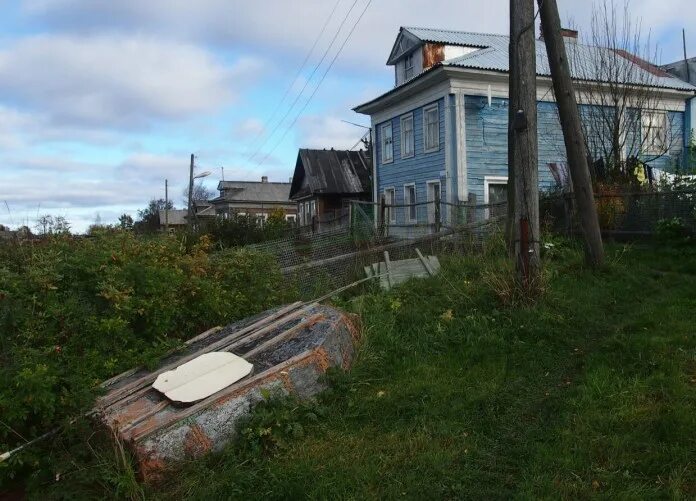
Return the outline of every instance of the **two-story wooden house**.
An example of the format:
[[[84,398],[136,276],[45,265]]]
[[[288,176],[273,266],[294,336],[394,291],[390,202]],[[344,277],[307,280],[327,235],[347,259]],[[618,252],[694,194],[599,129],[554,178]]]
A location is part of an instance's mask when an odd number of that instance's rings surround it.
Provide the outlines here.
[[[372,124],[374,199],[386,198],[387,203],[411,204],[434,200],[453,203],[475,200],[479,204],[506,199],[507,171],[509,36],[422,28],[401,28],[386,64],[394,67],[395,87],[372,100],[356,107],[355,111],[369,116]],[[666,169],[683,160],[685,140],[691,129],[688,100],[695,95],[696,87],[674,77],[627,53],[613,53],[612,57],[622,57],[632,65],[623,83],[631,89],[647,89],[657,97],[655,109],[638,111],[637,129],[632,133],[649,135],[649,146],[669,138],[669,148],[658,158],[650,159],[654,166]],[[566,154],[556,106],[544,43],[541,39],[536,45],[539,149],[539,181],[542,189],[551,188],[556,182],[551,167],[565,164]],[[564,30],[569,57],[576,61],[593,61],[610,49],[589,46],[578,43],[576,31]],[[391,212],[398,225],[425,222],[431,215],[419,207]],[[602,76],[586,72],[581,74],[574,68],[576,92],[585,92],[590,82],[602,84]],[[625,153],[640,156],[642,151]]]

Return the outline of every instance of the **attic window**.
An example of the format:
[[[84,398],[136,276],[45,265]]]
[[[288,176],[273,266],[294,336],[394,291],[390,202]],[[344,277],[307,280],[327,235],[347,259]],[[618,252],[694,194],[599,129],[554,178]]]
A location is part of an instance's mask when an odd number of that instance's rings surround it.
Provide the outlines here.
[[[405,58],[404,61],[404,81],[408,80],[412,78],[414,74],[414,70],[413,53],[409,53]]]

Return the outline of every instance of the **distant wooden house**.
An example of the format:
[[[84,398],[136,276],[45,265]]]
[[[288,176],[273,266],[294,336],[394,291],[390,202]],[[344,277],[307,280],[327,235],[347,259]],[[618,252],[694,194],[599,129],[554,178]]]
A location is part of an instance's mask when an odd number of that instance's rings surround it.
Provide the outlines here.
[[[296,221],[296,205],[289,200],[290,183],[284,182],[269,182],[267,177],[263,176],[261,182],[245,181],[220,181],[218,187],[220,195],[209,201],[214,207],[215,212],[218,216],[229,217],[234,214],[245,216],[255,216],[261,221],[265,221],[274,210],[282,210],[287,221]]]
[[[187,228],[188,224],[188,209],[160,209],[158,214],[159,216],[160,229],[163,230],[168,227],[170,231]],[[195,223],[200,226],[206,224],[206,222],[216,217],[215,209],[211,202],[203,200],[195,200],[193,207],[195,218]]]
[[[346,213],[351,200],[371,200],[372,166],[371,155],[365,151],[299,149],[290,192],[290,199],[297,204],[298,219],[301,226],[310,225],[315,216],[323,220],[328,220],[335,216]]]

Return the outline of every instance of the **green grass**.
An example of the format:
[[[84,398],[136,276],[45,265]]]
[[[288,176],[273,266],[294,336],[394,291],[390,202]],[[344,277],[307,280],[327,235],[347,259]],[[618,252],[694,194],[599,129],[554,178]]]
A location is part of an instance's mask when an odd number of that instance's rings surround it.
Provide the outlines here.
[[[245,427],[243,440],[222,453],[182,465],[162,485],[148,492],[149,496],[208,499],[224,499],[245,496],[270,499],[311,498],[333,499],[398,498],[580,498],[595,497],[630,499],[696,497],[696,248],[664,249],[648,247],[610,248],[608,266],[597,273],[584,269],[579,252],[567,248],[545,262],[548,292],[533,306],[506,307],[500,304],[484,277],[506,267],[503,259],[444,258],[441,276],[405,285],[387,294],[374,290],[342,304],[363,316],[364,332],[358,358],[350,374],[333,374],[331,387],[315,406],[268,402]]]
[[[411,282],[389,293],[369,288],[351,298],[336,299],[336,304],[361,315],[364,326],[358,357],[351,372],[330,374],[331,388],[314,404],[272,400],[260,406],[241,430],[241,439],[222,453],[179,465],[160,486],[139,486],[129,455],[106,437],[93,434],[88,422],[78,423],[31,453],[17,457],[33,472],[27,484],[30,498],[61,499],[103,498],[224,499],[248,496],[278,499],[484,498],[696,498],[696,248],[661,246],[610,247],[608,265],[596,273],[584,268],[579,250],[559,241],[544,261],[546,293],[535,305],[503,306],[492,287],[503,287],[510,274],[508,259],[489,253],[482,257],[442,257],[443,271],[437,278]],[[43,455],[52,459],[44,467],[37,457]]]

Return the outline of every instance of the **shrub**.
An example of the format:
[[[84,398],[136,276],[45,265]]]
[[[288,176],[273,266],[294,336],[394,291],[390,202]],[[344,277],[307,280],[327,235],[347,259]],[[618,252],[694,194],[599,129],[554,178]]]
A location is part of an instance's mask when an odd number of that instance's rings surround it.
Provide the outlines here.
[[[186,339],[212,326],[224,324],[256,313],[290,299],[293,293],[283,279],[273,257],[243,249],[212,253],[210,239],[204,236],[189,248],[173,236],[140,237],[130,232],[97,232],[93,238],[50,237],[36,243],[0,245],[0,415],[5,426],[0,426],[0,447],[3,451],[18,445],[18,435],[30,439],[54,427],[69,416],[76,416],[89,409],[101,381],[134,366],[151,362]],[[37,469],[44,463],[40,453],[30,451],[19,459]],[[22,465],[15,461],[9,469],[0,470],[0,488],[5,477],[22,471]]]

